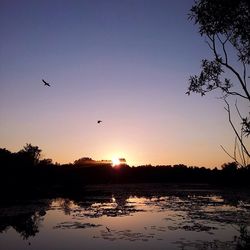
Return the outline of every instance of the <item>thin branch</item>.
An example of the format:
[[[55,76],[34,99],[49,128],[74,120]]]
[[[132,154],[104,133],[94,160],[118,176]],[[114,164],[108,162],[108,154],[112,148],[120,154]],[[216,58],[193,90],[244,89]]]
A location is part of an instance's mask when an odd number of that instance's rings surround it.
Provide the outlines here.
[[[225,48],[225,44],[227,40],[227,39],[223,42],[217,33],[217,37],[220,42],[222,45],[223,50],[225,58],[225,62],[228,63],[228,58],[227,53]]]
[[[244,61],[242,60],[241,60],[243,67],[243,81],[245,85],[245,88],[247,84],[246,83],[246,65]],[[238,51],[243,58],[243,55],[241,51],[239,49]]]
[[[239,93],[234,91],[233,92],[226,90],[228,89],[222,88],[220,88],[228,94],[231,95],[236,95],[241,97],[245,99],[248,99],[248,97],[243,95]]]
[[[217,60],[224,66],[229,69],[235,74],[239,81],[245,93],[247,98],[249,101],[250,103],[250,94],[247,89],[244,82],[241,77],[239,73],[230,65],[226,62],[223,62],[223,60],[221,60],[217,52],[215,39],[213,34],[213,37],[211,38],[210,36],[209,38],[212,42],[213,46],[213,50],[216,60]]]
[[[242,147],[241,145],[241,150],[238,143],[237,144],[237,139],[236,137],[235,144],[236,145],[238,152],[239,156],[243,166],[246,166],[244,158],[244,150],[243,152]]]
[[[234,156],[235,160],[237,157],[236,153],[237,147],[237,137],[235,137],[234,150]]]
[[[211,44],[207,41],[205,41],[208,45],[211,50],[213,50],[213,48]]]
[[[241,152],[244,166],[247,166],[244,152],[242,145],[241,146],[241,150],[238,151]],[[241,129],[241,139],[243,142],[243,132]]]
[[[250,94],[247,89],[245,85],[243,79],[242,81],[241,77],[237,71],[231,66],[226,63],[225,64],[222,60],[221,63],[223,65],[232,71],[236,76],[240,82],[241,85],[247,97],[247,98],[249,101],[250,103]]]
[[[225,148],[221,145],[220,145],[224,152],[232,159],[237,163],[240,165],[241,165],[237,160],[236,158],[229,154]]]
[[[213,44],[213,39],[214,35],[212,35],[212,37],[209,35],[206,36],[210,39],[210,40]]]
[[[243,79],[245,84],[245,88],[247,86],[246,75],[246,66],[244,62],[242,62],[243,66]]]
[[[234,124],[232,122],[231,117],[231,113],[229,104],[224,98],[225,103],[227,104],[227,108],[224,109],[227,111],[228,115],[229,122],[231,125],[231,126],[233,129],[241,145],[244,150],[244,151],[249,158],[250,156],[250,155],[243,142],[236,129],[235,128]]]
[[[221,34],[225,36],[226,38],[224,42],[222,43],[226,44],[229,39],[230,39],[231,35],[230,33],[229,35],[227,30],[224,30]]]
[[[229,69],[235,74],[239,81],[246,95],[248,100],[250,101],[250,94],[247,89],[244,82],[238,72],[231,66],[226,63],[222,62],[220,63]]]
[[[237,99],[235,102],[235,107],[239,116],[241,119],[242,121],[243,119],[243,117],[241,115],[237,105]]]

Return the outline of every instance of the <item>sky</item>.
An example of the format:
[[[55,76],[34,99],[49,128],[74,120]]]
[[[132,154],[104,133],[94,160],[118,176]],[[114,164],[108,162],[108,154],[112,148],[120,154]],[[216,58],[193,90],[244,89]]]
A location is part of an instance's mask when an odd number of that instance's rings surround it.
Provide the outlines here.
[[[188,12],[194,2],[190,0],[59,0],[0,0],[0,147],[13,151],[19,151],[27,142],[42,148],[42,157],[52,158],[54,162],[68,163],[83,157],[90,157],[96,160],[109,159],[116,157],[126,158],[128,164],[132,166],[147,164],[157,165],[164,164],[185,164],[191,166],[219,167],[224,163],[232,160],[223,152],[220,145],[232,151],[234,135],[228,122],[223,102],[217,98],[216,94],[210,94],[203,97],[193,94],[189,96],[185,95],[190,75],[199,73],[201,58],[212,57],[207,45],[198,33],[198,28],[188,20]],[[50,83],[51,87],[43,86],[42,79]],[[97,120],[104,121],[98,125]]]

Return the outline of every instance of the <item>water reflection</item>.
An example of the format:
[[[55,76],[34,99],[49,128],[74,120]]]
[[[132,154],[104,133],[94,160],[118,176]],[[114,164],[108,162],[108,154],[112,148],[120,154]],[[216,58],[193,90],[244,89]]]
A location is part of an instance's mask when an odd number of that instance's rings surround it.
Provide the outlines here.
[[[0,205],[0,246],[4,249],[12,248],[17,249],[32,249],[56,248],[77,249],[87,245],[91,248],[100,248],[117,249],[118,245],[124,249],[135,247],[139,249],[165,249],[169,246],[169,249],[236,249],[241,236],[240,228],[245,227],[246,237],[250,222],[250,196],[248,191],[230,191],[206,189],[175,188],[161,185],[118,185],[114,186],[92,186],[86,187],[85,192],[79,197],[69,196],[65,198],[46,199],[21,202],[11,202]],[[16,235],[20,235],[22,240],[29,240],[29,244],[22,244]]]
[[[48,210],[51,202],[47,200],[41,202],[37,201],[29,201],[17,203],[12,203],[4,206],[2,205],[0,209],[0,232],[2,233],[7,231],[11,227],[15,229],[19,233],[23,239],[27,239],[32,236],[33,238],[39,231],[39,227],[40,227],[44,217],[46,214],[46,210]]]

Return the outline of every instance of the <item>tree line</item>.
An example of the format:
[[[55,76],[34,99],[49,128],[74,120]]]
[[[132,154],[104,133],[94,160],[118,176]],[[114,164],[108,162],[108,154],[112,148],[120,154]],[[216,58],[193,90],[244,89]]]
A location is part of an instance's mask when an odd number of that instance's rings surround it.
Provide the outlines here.
[[[226,163],[222,165],[220,169],[216,168],[212,169],[194,166],[187,166],[183,164],[169,165],[163,165],[151,166],[153,165],[131,166],[124,164],[113,167],[110,161],[96,161],[86,157],[76,160],[74,163],[64,164],[53,163],[52,159],[41,159],[41,154],[42,150],[37,146],[27,144],[19,151],[14,153],[4,148],[0,148],[0,157],[1,173],[0,181],[2,195],[6,197],[10,195],[33,195],[31,196],[43,195],[47,196],[51,194],[66,194],[72,192],[81,192],[84,185],[93,184],[138,183],[198,183],[219,185],[242,186],[249,186],[250,169],[250,165],[243,168],[235,162]]]

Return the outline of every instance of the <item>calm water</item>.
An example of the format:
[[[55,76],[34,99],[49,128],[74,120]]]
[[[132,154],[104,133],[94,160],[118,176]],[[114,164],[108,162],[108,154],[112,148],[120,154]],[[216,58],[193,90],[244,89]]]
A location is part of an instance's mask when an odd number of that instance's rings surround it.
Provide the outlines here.
[[[236,249],[236,245],[239,240],[239,232],[241,225],[250,226],[250,195],[248,191],[238,190],[218,190],[205,188],[181,187],[172,187],[160,185],[114,185],[112,186],[95,186],[87,187],[83,195],[75,197],[10,202],[2,204],[0,208],[0,249]]]

